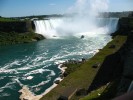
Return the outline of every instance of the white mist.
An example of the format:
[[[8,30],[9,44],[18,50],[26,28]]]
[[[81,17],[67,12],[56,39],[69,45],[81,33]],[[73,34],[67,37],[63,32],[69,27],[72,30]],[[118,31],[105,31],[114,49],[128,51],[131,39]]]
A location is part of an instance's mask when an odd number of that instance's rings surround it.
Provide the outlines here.
[[[103,12],[108,11],[108,0],[77,0],[74,6],[70,7],[67,12],[67,14],[71,14],[74,16],[72,17],[66,17],[58,19],[53,19],[45,20],[35,21],[36,31],[36,33],[39,33],[43,35],[47,38],[55,38],[59,37],[74,36],[79,37],[82,35],[86,36],[84,37],[96,36],[99,34],[108,34],[113,32],[116,31],[117,27],[118,19],[116,18],[98,18],[99,14],[99,13]]]

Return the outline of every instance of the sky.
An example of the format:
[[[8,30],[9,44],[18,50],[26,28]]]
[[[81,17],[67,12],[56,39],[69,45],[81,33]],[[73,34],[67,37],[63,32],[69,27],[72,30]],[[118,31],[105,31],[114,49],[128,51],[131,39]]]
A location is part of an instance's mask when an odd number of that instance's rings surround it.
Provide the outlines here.
[[[77,0],[0,0],[0,16],[7,17],[13,17],[24,16],[37,15],[41,15],[58,14],[64,14],[68,9],[74,5]],[[109,11],[114,12],[129,11],[133,11],[133,0],[109,0]]]

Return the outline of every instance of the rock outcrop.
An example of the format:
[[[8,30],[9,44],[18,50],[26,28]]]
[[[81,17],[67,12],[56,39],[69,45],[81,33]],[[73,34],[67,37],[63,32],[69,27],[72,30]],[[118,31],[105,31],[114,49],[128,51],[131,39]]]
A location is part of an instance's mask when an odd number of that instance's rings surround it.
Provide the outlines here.
[[[120,54],[122,59],[123,64],[122,66],[123,70],[120,83],[119,84],[117,95],[121,95],[127,92],[128,89],[130,84],[133,79],[133,61],[132,63],[133,57],[133,17],[131,14],[130,17],[126,17],[120,18],[118,25],[118,31],[111,35],[114,35],[112,36],[120,35],[124,35],[128,37],[126,42],[121,51],[123,52]]]
[[[33,21],[21,21],[17,20],[19,21],[0,21],[0,45],[14,44],[21,43],[27,43],[37,41],[44,39],[46,38],[40,34],[34,33],[35,29],[35,25],[34,25]]]
[[[133,78],[133,33],[130,33],[128,36],[127,41],[123,49],[123,53],[121,55],[123,59],[123,72],[121,78],[121,80],[119,84],[118,91],[117,95],[119,95],[123,94],[127,92],[131,82],[132,82]]]
[[[17,33],[31,32],[32,31],[33,33],[33,26],[31,25],[33,25],[31,21],[0,21],[0,31],[3,32],[19,32]]]
[[[129,33],[133,32],[133,17],[122,17],[124,18],[120,18],[118,24],[118,30],[116,32],[112,34],[112,36],[121,35],[128,35]]]

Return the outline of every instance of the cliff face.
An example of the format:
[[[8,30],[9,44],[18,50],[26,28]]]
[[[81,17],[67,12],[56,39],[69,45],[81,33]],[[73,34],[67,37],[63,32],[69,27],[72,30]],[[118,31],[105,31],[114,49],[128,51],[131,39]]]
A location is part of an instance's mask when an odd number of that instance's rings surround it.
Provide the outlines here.
[[[128,78],[133,79],[133,33],[131,34],[129,34],[126,45],[125,50],[126,56],[125,54],[125,59],[124,68],[123,75]]]
[[[124,18],[120,18],[118,24],[118,29],[115,33],[111,34],[112,36],[123,35],[127,35],[132,32],[133,32],[133,17],[122,17]]]
[[[33,31],[32,25],[33,25],[31,21],[6,21],[8,22],[4,21],[0,21],[0,31],[3,32],[16,32],[20,33],[29,32]]]
[[[121,47],[117,52],[110,55],[105,58],[103,63],[101,66],[101,68],[97,74],[90,87],[89,86],[89,90],[90,94],[84,99],[80,99],[83,100],[91,100],[95,98],[97,100],[111,100],[117,96],[122,95],[126,93],[127,93],[129,87],[133,79],[133,18],[129,17],[125,18],[121,18],[119,21],[118,26],[118,31],[111,35],[115,36],[114,37],[114,39],[113,39],[115,47],[114,48],[118,47],[120,45],[116,45],[118,42],[118,44],[122,42],[120,41],[123,40],[119,37],[126,37],[126,41],[125,39],[124,42],[121,46]],[[102,84],[108,83],[110,82],[112,84],[106,85],[108,86],[104,90],[102,86],[105,86]],[[97,93],[99,93],[101,92],[101,94],[100,94],[101,96],[96,97]],[[119,36],[118,40],[115,40],[117,36],[118,38]],[[102,92],[102,88],[104,91],[104,92]],[[101,87],[100,88],[100,89],[97,88]],[[113,47],[112,50],[113,52]],[[89,98],[91,99],[88,99]]]
[[[14,44],[21,43],[28,43],[34,41],[38,41],[43,39],[45,38],[41,35],[36,33],[34,33],[35,27],[34,23],[31,21],[0,21],[0,45]]]
[[[132,80],[133,80],[133,34],[131,31],[128,35],[127,40],[125,44],[123,49],[122,50],[123,53],[121,55],[123,63],[123,67],[122,65],[123,70],[120,83],[119,84],[117,95],[120,95],[126,93],[130,85]]]
[[[126,18],[121,18],[119,21],[118,26],[119,24],[118,28],[119,26],[119,32],[122,34],[126,34],[130,32],[131,31],[133,31],[133,17],[128,18],[130,17],[124,17]]]
[[[121,54],[123,64],[122,67],[123,70],[120,83],[118,89],[117,95],[120,95],[127,92],[128,89],[130,84],[133,79],[133,61],[132,63],[133,57],[133,17],[124,17],[126,18],[122,18],[119,20],[118,27],[118,31],[113,34],[113,36],[119,35],[123,35],[127,36],[127,40],[123,48],[122,49],[123,54],[122,52]]]

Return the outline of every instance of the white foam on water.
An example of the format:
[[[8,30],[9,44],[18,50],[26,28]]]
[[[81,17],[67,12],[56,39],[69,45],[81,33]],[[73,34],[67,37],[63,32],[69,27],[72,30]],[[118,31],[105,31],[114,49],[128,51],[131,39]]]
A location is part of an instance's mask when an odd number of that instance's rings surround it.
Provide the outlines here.
[[[33,62],[37,62],[45,58],[40,56],[38,57],[36,57],[36,58],[31,61]]]
[[[53,62],[57,65],[61,64],[65,62],[64,60],[56,60],[58,61]]]
[[[29,56],[27,59],[20,60],[18,59],[13,61],[6,64],[2,67],[0,65],[0,73],[13,74],[18,74],[22,72],[17,72],[22,69],[26,69],[27,71],[28,67],[24,68],[19,68],[21,65],[22,64],[26,63],[30,58]],[[14,66],[17,66],[15,69]]]
[[[42,96],[47,94],[49,92],[58,85],[54,83],[50,88],[46,89],[44,93],[43,92]],[[66,67],[61,67],[61,63],[58,67],[64,74]],[[58,80],[62,81],[63,79],[60,77],[59,77],[55,79],[55,81]]]
[[[53,85],[47,89],[46,88],[45,92],[39,95],[36,95],[31,92],[27,86],[23,86],[21,90],[18,92],[22,93],[20,97],[21,100],[25,99],[32,100],[39,100],[41,97],[45,95],[49,92],[58,85],[54,83],[53,84]],[[50,81],[51,80],[47,80],[47,81],[42,82],[37,85],[31,87],[34,88],[38,89],[36,91],[40,88],[37,88],[38,87],[44,85]],[[67,67],[60,67],[62,66],[61,63],[58,67],[64,74],[65,70]],[[58,80],[62,81],[63,79],[60,77],[59,77],[55,79],[55,81]],[[51,71],[51,75],[54,75],[55,75],[53,71]],[[48,78],[51,78],[49,77],[50,75],[49,76],[48,74]]]
[[[48,83],[50,80],[46,80],[48,81],[43,81],[40,83],[36,85],[30,87],[35,88],[36,88],[44,85]]]
[[[66,66],[63,66],[63,68],[61,63],[58,67],[61,71],[63,74],[67,68]]]
[[[0,89],[0,92],[3,92],[3,89]]]
[[[1,67],[0,65],[0,70],[4,70],[7,69],[12,68],[12,66],[16,65],[20,65],[18,60],[16,60],[10,63],[5,64],[7,65],[3,65],[5,66],[1,68]]]
[[[29,88],[33,88],[37,89],[34,91],[39,91],[41,86],[45,85],[45,84],[50,82],[53,76],[57,75],[56,74],[53,70],[49,70],[48,67],[54,63],[57,64],[63,63],[64,61],[74,57],[75,56],[82,56],[90,54],[93,55],[97,53],[99,48],[100,50],[105,44],[104,35],[108,35],[112,32],[116,31],[117,27],[118,19],[116,19],[108,18],[104,26],[97,26],[97,22],[95,21],[99,20],[100,25],[103,21],[102,19],[98,19],[95,17],[99,14],[99,10],[103,12],[104,8],[107,8],[106,1],[108,0],[77,0],[77,2],[74,7],[74,13],[76,10],[77,14],[78,15],[70,18],[51,19],[47,20],[38,20],[34,21],[36,30],[36,33],[40,33],[48,38],[57,39],[66,39],[66,37],[73,37],[80,38],[84,34],[85,38],[76,45],[78,46],[74,46],[67,44],[66,46],[62,45],[62,51],[60,51],[56,54],[54,54],[49,59],[49,56],[50,50],[45,51],[45,52],[38,55],[37,56],[38,51],[40,51],[44,49],[36,48],[39,49],[35,51],[34,50],[32,55],[29,56],[31,57],[25,56],[25,59],[19,59],[15,60],[12,62],[7,63],[4,67],[0,66],[0,73],[10,74],[8,75],[12,74],[17,77],[12,80],[16,80],[15,81],[7,84],[0,89],[2,91],[6,88],[12,88],[12,84],[19,83],[19,85],[23,88],[19,91],[22,92],[22,93],[20,97],[21,100],[25,99],[32,100],[39,100],[42,96],[46,94],[58,85],[54,83],[53,84],[50,88],[49,88],[45,90],[45,92],[40,95],[36,95],[29,90]],[[28,86],[23,86],[25,85],[21,83],[19,79],[21,78],[24,80],[31,80],[33,79],[35,74],[42,74],[46,72],[50,72],[50,74],[46,76],[47,80],[36,84],[28,88]],[[65,72],[66,67],[65,66],[61,68],[61,64],[57,67],[62,71],[60,72]],[[88,42],[83,40],[90,40],[88,39],[93,38],[93,40],[92,44],[87,43]],[[88,5],[88,1],[92,2],[91,3],[89,11],[87,10],[86,9]],[[62,81],[61,77],[59,77],[54,80],[58,80]],[[101,42],[97,45],[95,44],[100,41]],[[84,46],[82,48],[82,45],[86,45]],[[25,48],[25,52],[27,51]],[[22,65],[23,63],[23,66],[19,66]],[[105,5],[103,6],[100,5]],[[101,39],[98,38],[103,38]]]
[[[0,80],[4,79],[4,77],[0,77]]]
[[[17,77],[16,79],[14,79],[22,88],[23,85],[19,80]]]
[[[21,71],[25,71],[30,69],[32,68],[30,68],[26,66],[26,67],[19,68],[16,70]]]
[[[94,51],[90,51],[89,54],[93,54],[94,55],[100,51],[98,50],[92,50]]]
[[[10,88],[8,89],[13,89],[13,86],[15,82],[10,82],[8,83],[4,86],[0,88],[1,89]]]
[[[29,72],[26,74],[25,75],[25,76],[29,76],[34,74],[46,72],[48,70],[44,69],[35,69],[37,70],[33,70]]]
[[[14,69],[9,69],[7,70],[2,68],[1,70],[0,68],[0,73],[3,73],[14,74],[18,72]]]
[[[53,70],[49,70],[50,72],[50,74],[49,74],[45,77],[49,80],[51,80],[51,77],[56,75],[56,74]]]
[[[52,69],[51,72],[49,75],[50,76],[55,76],[56,74]]]
[[[31,71],[25,74],[24,76],[27,76],[25,77],[36,74],[41,73],[41,74],[45,72],[50,72],[52,73],[48,75],[51,76],[55,76],[55,74],[53,70],[45,69],[38,69]]]
[[[28,80],[32,80],[33,78],[33,76],[28,76],[27,78]]]
[[[2,93],[1,92],[0,97],[4,97],[9,96],[11,95],[8,93]]]

